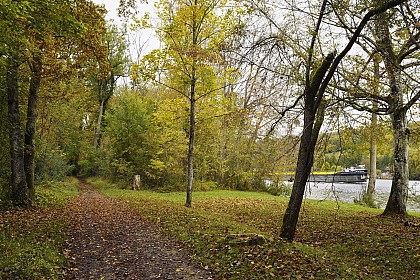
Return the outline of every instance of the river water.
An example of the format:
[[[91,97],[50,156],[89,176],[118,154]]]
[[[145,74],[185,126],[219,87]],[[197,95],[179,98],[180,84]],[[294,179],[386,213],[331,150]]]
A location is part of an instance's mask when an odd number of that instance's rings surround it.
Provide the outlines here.
[[[306,187],[305,198],[320,200],[337,200],[344,202],[352,203],[356,200],[360,200],[363,192],[367,188],[367,183],[347,184],[349,183],[330,183],[308,182]],[[375,192],[375,201],[380,208],[385,208],[391,188],[392,180],[377,179]],[[420,212],[420,181],[410,181],[409,190],[409,198],[407,202],[407,210],[416,211]],[[414,199],[416,195],[418,199]]]

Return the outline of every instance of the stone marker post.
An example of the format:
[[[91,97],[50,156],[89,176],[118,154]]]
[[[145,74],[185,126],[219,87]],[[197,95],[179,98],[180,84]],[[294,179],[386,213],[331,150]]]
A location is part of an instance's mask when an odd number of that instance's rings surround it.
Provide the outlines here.
[[[140,179],[140,175],[134,175],[132,187],[132,190],[140,190],[140,186],[141,184]]]

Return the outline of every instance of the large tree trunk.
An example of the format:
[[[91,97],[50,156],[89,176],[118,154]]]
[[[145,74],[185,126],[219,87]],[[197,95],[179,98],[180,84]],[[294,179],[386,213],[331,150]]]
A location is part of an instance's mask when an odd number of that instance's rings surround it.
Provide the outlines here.
[[[30,201],[28,198],[27,186],[24,167],[23,143],[19,110],[19,100],[18,95],[19,91],[18,86],[18,70],[19,66],[16,58],[9,58],[7,68],[6,81],[7,85],[8,105],[8,115],[10,126],[10,151],[11,161],[12,183],[11,197],[14,204],[20,206],[30,206]]]
[[[317,98],[322,100],[323,94],[319,95],[318,92],[320,85],[334,58],[334,54],[329,54],[324,60],[321,66],[313,71],[314,74],[311,80],[308,74],[304,95],[304,126],[299,149],[298,158],[292,192],[286,211],[284,215],[280,235],[282,238],[293,241],[302,202],[307,181],[310,174],[313,163],[315,147],[318,140],[319,132],[322,125],[325,111],[325,106],[324,102],[317,103]]]
[[[392,122],[394,141],[394,172],[390,195],[385,209],[383,215],[390,215],[395,214],[402,215],[406,215],[406,206],[409,182],[408,155],[408,132],[406,114],[406,110],[398,110],[392,114]]]
[[[31,70],[31,75],[29,92],[27,114],[27,119],[25,132],[24,145],[24,163],[25,175],[27,184],[28,196],[30,203],[34,200],[35,196],[34,174],[35,166],[35,138],[36,132],[37,110],[39,91],[41,79],[42,64],[41,57],[35,56],[30,66]]]
[[[304,128],[299,149],[298,158],[292,192],[287,209],[284,215],[281,230],[280,237],[284,238],[291,241],[293,240],[298,220],[300,210],[307,181],[311,171],[313,161],[314,151],[312,142],[313,134],[313,122],[315,118],[311,108],[305,109]]]
[[[392,182],[391,192],[383,215],[397,214],[402,215],[406,215],[406,204],[409,180],[408,175],[408,137],[406,111],[401,84],[401,68],[398,61],[391,38],[389,23],[391,17],[386,14],[380,14],[375,21],[375,31],[376,41],[385,66],[390,89],[389,101],[388,102],[391,108],[391,117],[393,130],[394,144],[394,174]]]
[[[305,101],[304,122],[304,130],[301,139],[296,170],[292,192],[287,209],[284,215],[280,236],[281,237],[290,241],[293,241],[298,219],[307,181],[313,165],[315,148],[319,135],[320,130],[324,119],[325,109],[325,104],[323,103],[316,109],[311,105],[315,102]]]
[[[319,133],[324,119],[325,109],[325,104],[323,100],[323,92],[319,92],[322,81],[334,59],[335,54],[331,53],[326,57],[321,65],[317,69],[313,70],[313,76],[307,75],[307,84],[305,88],[304,99],[304,127],[301,139],[299,150],[295,176],[291,195],[288,206],[284,215],[280,235],[283,238],[289,241],[293,241],[297,223],[307,181],[310,174],[313,163],[315,147],[318,140]]]

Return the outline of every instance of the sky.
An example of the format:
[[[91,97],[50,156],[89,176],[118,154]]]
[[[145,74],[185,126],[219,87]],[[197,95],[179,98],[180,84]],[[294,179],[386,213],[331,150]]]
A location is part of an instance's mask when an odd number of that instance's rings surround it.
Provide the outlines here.
[[[93,0],[94,3],[99,4],[104,4],[108,12],[106,18],[109,19],[114,19],[114,21],[118,21],[118,12],[117,10],[119,5],[119,1],[117,0]]]
[[[153,30],[149,29],[136,32],[129,32],[130,50],[131,55],[133,60],[137,60],[140,52],[144,55],[150,52],[150,51],[159,47],[159,43],[157,39]],[[97,4],[103,4],[108,12],[106,16],[106,20],[113,20],[117,24],[121,24],[121,20],[118,15],[119,0],[91,0]],[[153,14],[154,8],[154,0],[148,0],[149,4],[140,4],[140,1],[138,1],[139,14],[146,11]]]

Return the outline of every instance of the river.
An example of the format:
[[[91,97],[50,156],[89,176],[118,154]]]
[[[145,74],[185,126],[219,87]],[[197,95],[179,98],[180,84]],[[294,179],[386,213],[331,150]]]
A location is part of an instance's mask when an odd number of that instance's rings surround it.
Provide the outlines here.
[[[367,183],[347,184],[349,183],[330,183],[308,182],[306,187],[305,198],[309,199],[324,200],[337,200],[344,202],[352,203],[356,200],[360,199],[363,192],[367,188]],[[392,180],[388,180],[378,179],[376,182],[375,197],[375,201],[380,208],[385,208],[388,197],[390,192]],[[407,210],[420,212],[420,181],[410,181],[409,190],[409,198],[407,204]]]

